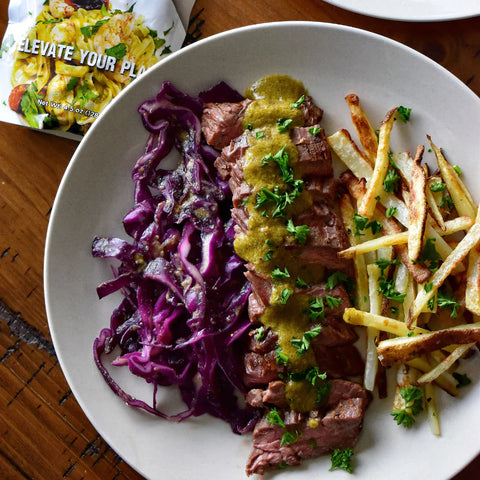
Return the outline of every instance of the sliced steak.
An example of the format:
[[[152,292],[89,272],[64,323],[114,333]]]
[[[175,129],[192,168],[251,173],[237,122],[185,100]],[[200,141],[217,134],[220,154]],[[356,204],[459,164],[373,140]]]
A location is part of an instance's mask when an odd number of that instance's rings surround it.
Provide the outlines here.
[[[291,411],[283,411],[283,420],[286,428],[269,423],[265,417],[258,422],[253,432],[254,446],[248,461],[246,471],[248,475],[255,474],[263,474],[267,471],[285,465],[299,465],[302,460],[318,456],[339,449],[352,448],[356,443],[360,434],[365,410],[369,402],[368,394],[360,385],[350,382],[341,380],[337,381],[333,380],[331,384],[331,391],[323,411],[313,411],[308,414],[301,414]],[[282,439],[287,431],[292,435],[293,443],[285,443]]]
[[[202,131],[208,144],[219,150],[229,145],[231,141],[243,133],[243,128],[242,123],[246,110],[252,101],[247,99],[240,102],[228,103],[205,103],[201,121],[202,125]]]
[[[280,408],[287,408],[288,406],[285,395],[285,390],[286,386],[284,382],[279,380],[276,380],[269,383],[267,389],[253,389],[248,392],[246,398],[246,403],[257,408],[263,408],[267,404],[273,405]]]
[[[364,370],[364,362],[360,354],[355,346],[351,344],[338,345],[334,346],[326,345],[321,342],[314,339],[311,343],[311,347],[314,352],[316,360],[320,370],[326,372],[329,377],[339,378],[352,377],[357,376],[362,374]]]
[[[279,373],[283,372],[286,368],[276,362],[277,354],[275,350],[270,350],[272,351],[263,354],[252,352],[245,353],[244,361],[245,369],[243,379],[246,386],[250,387],[267,386],[270,382],[278,379]]]
[[[290,135],[292,140],[297,147],[299,154],[299,165],[302,176],[314,175],[321,176],[333,176],[333,168],[332,164],[331,151],[325,136],[324,130],[317,124],[312,127],[299,127],[293,128]],[[319,129],[317,134],[312,134],[311,129],[315,127]]]

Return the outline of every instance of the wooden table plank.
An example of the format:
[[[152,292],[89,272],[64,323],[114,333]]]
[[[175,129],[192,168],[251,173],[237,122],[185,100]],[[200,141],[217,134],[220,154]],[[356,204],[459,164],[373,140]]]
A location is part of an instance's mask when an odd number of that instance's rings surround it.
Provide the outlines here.
[[[77,146],[76,142],[8,124],[0,124],[0,470],[0,478],[5,480],[34,479],[142,480],[140,476],[111,450],[88,421],[68,387],[57,361],[48,329],[43,296],[43,252],[49,215],[60,180]],[[192,35],[203,38],[228,29],[268,21],[301,20],[321,21],[353,26],[393,38],[428,56],[446,67],[478,95],[480,91],[480,18],[441,23],[409,23],[380,20],[348,12],[318,0],[265,0],[258,2],[243,0],[197,0],[192,15],[198,28]],[[469,480],[477,477],[480,470],[480,458],[456,476],[454,480]],[[0,35],[5,31],[8,2],[4,0],[0,5]]]

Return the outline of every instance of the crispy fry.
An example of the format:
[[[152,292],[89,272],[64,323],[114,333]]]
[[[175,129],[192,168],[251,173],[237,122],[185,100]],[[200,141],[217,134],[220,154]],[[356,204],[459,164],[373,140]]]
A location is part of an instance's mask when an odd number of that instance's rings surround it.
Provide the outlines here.
[[[458,394],[458,390],[455,383],[453,383],[449,376],[443,373],[434,380],[435,384],[454,397]],[[429,372],[432,368],[429,362],[423,357],[418,357],[420,358],[415,358],[407,362],[408,365],[413,367],[422,372]]]
[[[410,185],[409,207],[410,214],[409,218],[408,241],[408,250],[409,258],[413,261],[418,261],[422,250],[426,219],[427,217],[427,206],[425,190],[426,186],[426,181],[425,172],[421,165],[424,150],[424,146],[419,146],[414,160],[412,166]]]
[[[399,337],[382,341],[377,347],[378,358],[384,366],[388,366],[398,363],[404,363],[414,358],[445,347],[456,344],[460,345],[474,343],[480,341],[480,324],[472,324],[462,325],[446,329],[421,334],[410,337]]]
[[[470,251],[468,258],[468,265],[466,286],[465,299],[465,307],[472,313],[476,315],[480,315],[480,253],[477,247]]]
[[[389,165],[390,136],[393,125],[397,108],[394,108],[388,112],[380,128],[379,139],[379,144],[373,174],[371,180],[367,184],[367,191],[363,197],[358,209],[360,215],[371,218],[375,209],[377,198],[384,190],[383,184]]]
[[[348,131],[343,129],[342,129],[327,137],[327,140],[330,146],[340,159],[353,173],[358,179],[364,178],[367,180],[373,175],[373,169],[369,162],[352,139]]]
[[[409,325],[414,324],[418,317],[429,301],[436,293],[436,292],[450,274],[454,271],[456,267],[480,241],[480,223],[476,222],[436,272],[432,276],[429,284],[421,288],[410,310],[409,319]]]
[[[464,356],[467,351],[475,345],[475,343],[468,343],[458,347],[447,357],[429,372],[425,373],[418,379],[418,383],[421,384],[430,383],[436,379],[441,373],[445,372],[459,359]]]
[[[477,208],[468,190],[451,164],[446,159],[441,151],[433,142],[430,136],[426,135],[435,154],[440,171],[444,181],[447,187],[456,209],[459,215],[466,215],[475,218],[477,212]]]
[[[350,109],[352,122],[355,128],[366,155],[372,165],[374,165],[376,159],[378,147],[378,142],[377,137],[367,117],[360,104],[358,96],[354,94],[350,94],[345,97],[345,99]]]
[[[431,430],[434,435],[440,435],[439,417],[435,399],[435,390],[434,386],[430,383],[425,385],[425,395],[427,411],[428,418]]]
[[[445,222],[441,212],[439,206],[431,189],[433,183],[430,178],[427,181],[427,185],[425,190],[428,207],[431,215],[435,222],[441,230],[446,230]]]

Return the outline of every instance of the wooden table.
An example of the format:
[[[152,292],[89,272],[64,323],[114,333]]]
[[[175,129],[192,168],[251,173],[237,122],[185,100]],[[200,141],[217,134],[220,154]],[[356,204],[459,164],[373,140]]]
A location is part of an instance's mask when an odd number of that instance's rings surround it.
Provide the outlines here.
[[[59,366],[49,333],[44,305],[42,273],[43,255],[47,224],[57,188],[66,167],[77,146],[76,142],[0,122],[0,478],[4,480],[33,479],[38,480],[75,479],[104,480],[138,480],[142,478],[110,449],[86,418],[72,394]],[[256,23],[287,20],[313,20],[354,26],[393,38],[427,55],[454,73],[478,95],[480,91],[480,18],[442,23],[406,23],[380,20],[347,12],[318,0],[197,0],[192,13],[193,24],[190,30],[194,38],[203,38],[228,29]],[[480,471],[480,456],[454,479],[463,480],[477,478]],[[4,32],[7,22],[7,0],[2,0],[0,8],[0,35]]]

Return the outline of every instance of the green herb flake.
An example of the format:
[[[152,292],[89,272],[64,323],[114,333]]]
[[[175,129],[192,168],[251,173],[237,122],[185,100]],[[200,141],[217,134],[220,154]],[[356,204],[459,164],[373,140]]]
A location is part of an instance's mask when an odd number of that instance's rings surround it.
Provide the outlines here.
[[[314,127],[310,127],[309,130],[308,130],[311,135],[316,136],[321,132],[321,128],[317,126],[312,126]]]
[[[446,184],[441,182],[432,182],[430,185],[430,190],[433,192],[441,192],[445,190],[446,186]]]
[[[296,352],[298,356],[304,355],[308,351],[312,339],[319,335],[322,329],[322,325],[318,325],[310,330],[306,331],[303,335],[301,339],[293,339],[290,341],[293,347],[296,348]]]
[[[310,228],[306,225],[301,225],[295,226],[292,219],[289,219],[287,223],[286,229],[288,233],[294,235],[296,241],[301,244],[305,244],[310,233]]]
[[[339,306],[342,302],[342,300],[338,298],[326,294],[325,296],[325,300],[327,304],[327,306],[331,309],[333,309]]]
[[[398,425],[402,425],[406,428],[410,428],[415,422],[415,416],[419,414],[423,409],[423,392],[418,388],[414,386],[400,388],[400,396],[404,399],[405,405],[404,409],[391,411],[391,414]]]
[[[291,289],[285,288],[281,291],[281,292],[280,296],[278,300],[279,303],[285,305],[293,292]]]
[[[466,386],[470,384],[471,384],[471,379],[466,375],[468,374],[461,374],[453,371],[452,375],[457,382],[456,388],[460,388]]]
[[[272,279],[277,280],[281,280],[285,279],[290,278],[290,275],[286,267],[285,268],[283,271],[278,267],[277,267],[272,271],[271,275]]]
[[[403,106],[399,106],[397,109],[397,114],[400,119],[405,123],[407,123],[410,119],[411,112],[411,108],[408,108]]]
[[[277,121],[277,128],[279,132],[279,133],[283,133],[287,131],[290,127],[293,121],[292,119],[288,118],[279,118]]]
[[[267,422],[272,423],[270,424],[281,426],[279,427],[285,428],[285,424],[280,414],[276,408],[272,408],[268,413],[266,417]]]
[[[392,217],[397,213],[398,213],[398,209],[395,207],[388,207],[386,211],[386,214],[387,218],[391,218]]]
[[[295,102],[290,104],[290,108],[292,108],[296,109],[300,108],[303,103],[305,100],[305,95],[303,95]]]
[[[454,165],[456,166],[453,166],[453,168],[458,175],[462,175],[462,173],[463,173],[461,169],[458,165]]]
[[[388,281],[380,277],[379,283],[379,287],[377,291],[385,296],[385,298],[396,301],[402,304],[407,294],[405,293],[401,293],[395,290],[393,283],[394,279]]]
[[[299,431],[295,430],[294,432],[286,431],[282,436],[280,446],[292,444],[297,442],[301,436],[301,434]]]
[[[400,176],[394,168],[389,168],[386,175],[383,183],[385,192],[390,193],[395,193],[398,188],[401,178]]]
[[[257,131],[256,133],[255,131],[255,135],[257,139],[261,139],[261,138],[265,137],[265,132],[261,131]]]
[[[297,277],[295,281],[295,285],[300,288],[306,288],[308,285],[301,277]]]
[[[446,291],[441,289],[437,295],[437,306],[446,309],[451,310],[450,318],[457,318],[457,310],[460,306],[455,297],[452,293]]]
[[[328,471],[332,471],[336,469],[342,469],[349,473],[353,473],[352,460],[354,453],[352,449],[335,449],[331,454],[331,467]]]
[[[325,308],[323,300],[321,297],[317,297],[314,299],[310,299],[309,302],[309,307],[306,312],[310,319],[313,321],[319,318],[324,318],[325,314]]]

